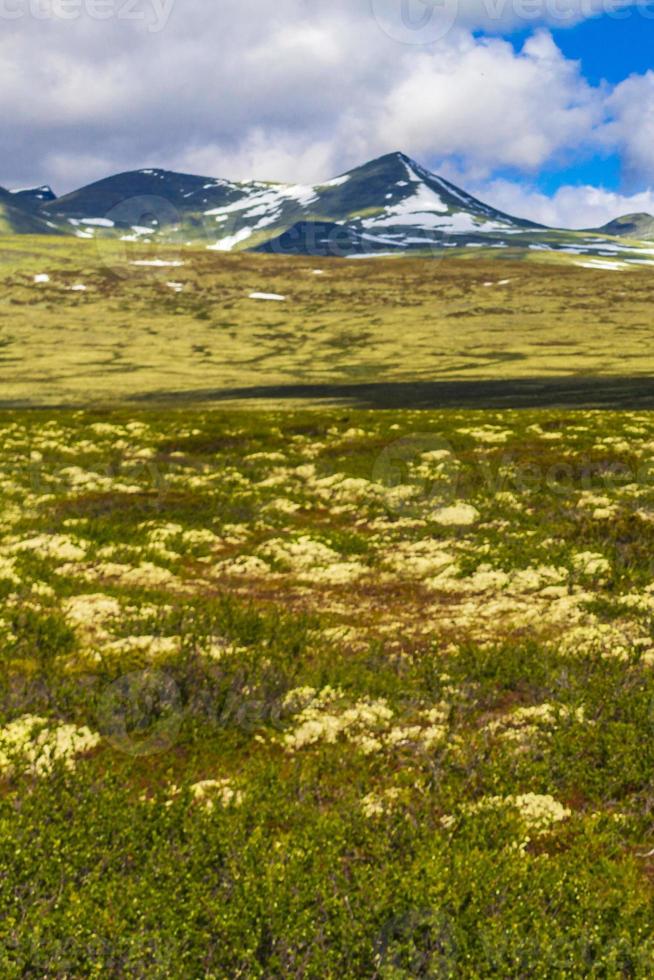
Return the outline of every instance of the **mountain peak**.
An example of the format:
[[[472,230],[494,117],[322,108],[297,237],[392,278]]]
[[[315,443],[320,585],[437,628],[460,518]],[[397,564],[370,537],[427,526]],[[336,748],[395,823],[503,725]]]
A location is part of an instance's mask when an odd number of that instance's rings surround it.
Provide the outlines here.
[[[36,186],[25,188],[14,189],[10,190],[10,193],[15,194],[46,194],[53,195],[54,193],[49,185],[45,184],[45,185]]]
[[[353,174],[369,172],[383,173],[391,177],[396,173],[404,175],[408,169],[415,173],[422,169],[413,159],[404,153],[399,151],[395,151],[381,155],[353,169],[347,173]]]
[[[15,206],[27,209],[33,211],[37,210],[47,203],[56,200],[56,196],[49,185],[42,185],[37,187],[14,189],[8,191],[14,202]]]
[[[112,175],[57,199],[49,186],[11,191],[0,188],[0,217],[8,231],[68,234],[84,238],[115,236],[128,241],[160,241],[196,244],[219,251],[247,250],[277,253],[353,257],[384,254],[463,254],[463,249],[506,250],[506,255],[557,252],[583,256],[625,254],[625,262],[649,261],[650,248],[640,249],[645,258],[640,258],[635,241],[654,241],[654,216],[644,213],[623,215],[598,230],[570,231],[548,228],[498,210],[425,167],[400,149],[385,153],[333,179],[316,185],[258,181],[238,182],[151,167]],[[628,239],[622,250],[616,239]]]
[[[399,161],[409,165],[416,164],[414,160],[402,151],[394,151],[382,155],[374,160],[370,161],[372,163]]]

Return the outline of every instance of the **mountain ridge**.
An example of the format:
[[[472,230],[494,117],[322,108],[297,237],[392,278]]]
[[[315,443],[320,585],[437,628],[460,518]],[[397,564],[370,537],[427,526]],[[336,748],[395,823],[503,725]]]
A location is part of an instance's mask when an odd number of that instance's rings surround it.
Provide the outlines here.
[[[380,156],[319,184],[290,184],[257,180],[235,181],[150,168],[114,174],[58,197],[49,186],[11,192],[0,187],[0,206],[5,217],[3,230],[15,233],[69,234],[82,238],[117,237],[125,241],[156,242],[198,245],[217,251],[247,251],[349,258],[379,255],[422,254],[426,255],[461,254],[463,249],[504,250],[507,254],[540,257],[544,253],[569,254],[619,262],[649,263],[648,252],[640,243],[654,237],[654,219],[645,215],[623,216],[598,229],[575,231],[553,228],[497,210],[398,151]]]

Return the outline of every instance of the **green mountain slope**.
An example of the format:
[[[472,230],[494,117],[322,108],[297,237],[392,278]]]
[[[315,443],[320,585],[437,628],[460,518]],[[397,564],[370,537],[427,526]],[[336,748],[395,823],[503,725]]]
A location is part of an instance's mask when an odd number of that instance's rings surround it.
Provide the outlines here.
[[[654,240],[654,216],[647,213],[636,213],[619,217],[596,230],[597,232],[614,236],[642,240]]]

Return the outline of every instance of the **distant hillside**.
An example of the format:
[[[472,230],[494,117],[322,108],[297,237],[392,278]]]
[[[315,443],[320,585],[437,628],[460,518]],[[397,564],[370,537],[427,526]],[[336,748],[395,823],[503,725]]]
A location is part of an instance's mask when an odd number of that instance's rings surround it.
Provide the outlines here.
[[[621,216],[594,231],[604,234],[619,237],[624,237],[641,240],[654,240],[654,216],[647,213],[638,213]]]
[[[39,211],[47,204],[52,201],[56,200],[56,196],[49,185],[44,185],[39,187],[16,190],[8,192],[12,200],[13,206],[24,210],[35,211]]]
[[[34,203],[33,192],[13,193],[4,188],[0,187],[0,234],[61,234],[55,223],[50,222]]]
[[[575,231],[549,228],[493,208],[399,152],[385,155],[320,184],[311,185],[258,181],[239,182],[149,168],[110,176],[57,198],[48,186],[14,192],[0,191],[3,220],[0,230],[6,233],[62,233],[82,238],[110,237],[133,242],[191,244],[219,251],[248,251],[347,258],[387,255],[441,256],[473,249],[513,258],[574,257],[604,266],[627,269],[631,263],[652,263],[652,256],[643,243],[654,236],[654,218],[648,215],[632,215],[617,219],[599,230]]]

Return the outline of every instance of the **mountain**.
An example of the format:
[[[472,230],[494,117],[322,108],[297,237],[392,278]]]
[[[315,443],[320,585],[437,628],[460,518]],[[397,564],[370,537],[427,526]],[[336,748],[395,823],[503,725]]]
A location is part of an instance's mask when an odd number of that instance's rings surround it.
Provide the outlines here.
[[[40,212],[58,225],[82,237],[123,232],[122,237],[162,237],[168,240],[202,241],[216,250],[275,248],[281,235],[280,248],[297,243],[293,250],[309,250],[316,233],[329,251],[329,240],[340,240],[333,252],[370,251],[422,248],[448,244],[452,235],[486,245],[509,234],[542,227],[493,209],[423,168],[403,154],[394,152],[316,186],[261,182],[234,182],[155,169],[126,172],[104,179],[44,204]]]
[[[46,204],[57,199],[49,184],[38,187],[18,190],[13,190],[9,192],[12,198],[13,206],[23,210],[27,210],[33,212],[38,211]]]
[[[490,255],[537,258],[579,256],[617,268],[632,262],[651,263],[650,251],[638,243],[654,233],[654,219],[647,215],[626,216],[601,228],[580,232],[549,228],[497,210],[425,168],[401,152],[387,154],[325,182],[313,185],[258,181],[236,182],[151,168],[121,173],[98,181],[57,198],[48,186],[16,192],[0,190],[0,207],[4,216],[2,232],[63,233],[83,238],[114,237],[129,241],[193,244],[220,251],[244,250],[273,253],[353,258],[375,255],[466,255],[483,248]]]
[[[622,216],[617,218],[598,229],[594,229],[596,232],[617,237],[625,237],[640,240],[654,240],[654,216],[647,213],[636,213]]]
[[[271,185],[226,207],[218,208],[206,216],[215,218],[220,230],[229,229],[229,237],[243,247],[267,251],[305,250],[313,254],[359,254],[427,249],[465,243],[493,244],[512,234],[542,227],[489,207],[445,180],[429,172],[403,154],[393,152],[320,185]]]
[[[155,228],[178,224],[190,215],[200,216],[209,209],[228,206],[246,195],[254,193],[261,185],[254,182],[237,184],[224,180],[178,173],[157,169],[146,169],[123,173],[100,180],[45,204],[43,210],[54,220],[68,222],[74,226],[85,223],[97,222],[96,227],[110,227],[111,223],[127,228],[149,223],[148,233]]]
[[[58,233],[57,227],[44,216],[36,213],[39,206],[34,204],[30,196],[33,192],[12,192],[0,186],[0,234],[33,234],[40,235]]]
[[[54,224],[38,216],[18,208],[14,208],[0,201],[0,234],[22,234],[39,235],[62,234],[61,230]]]

